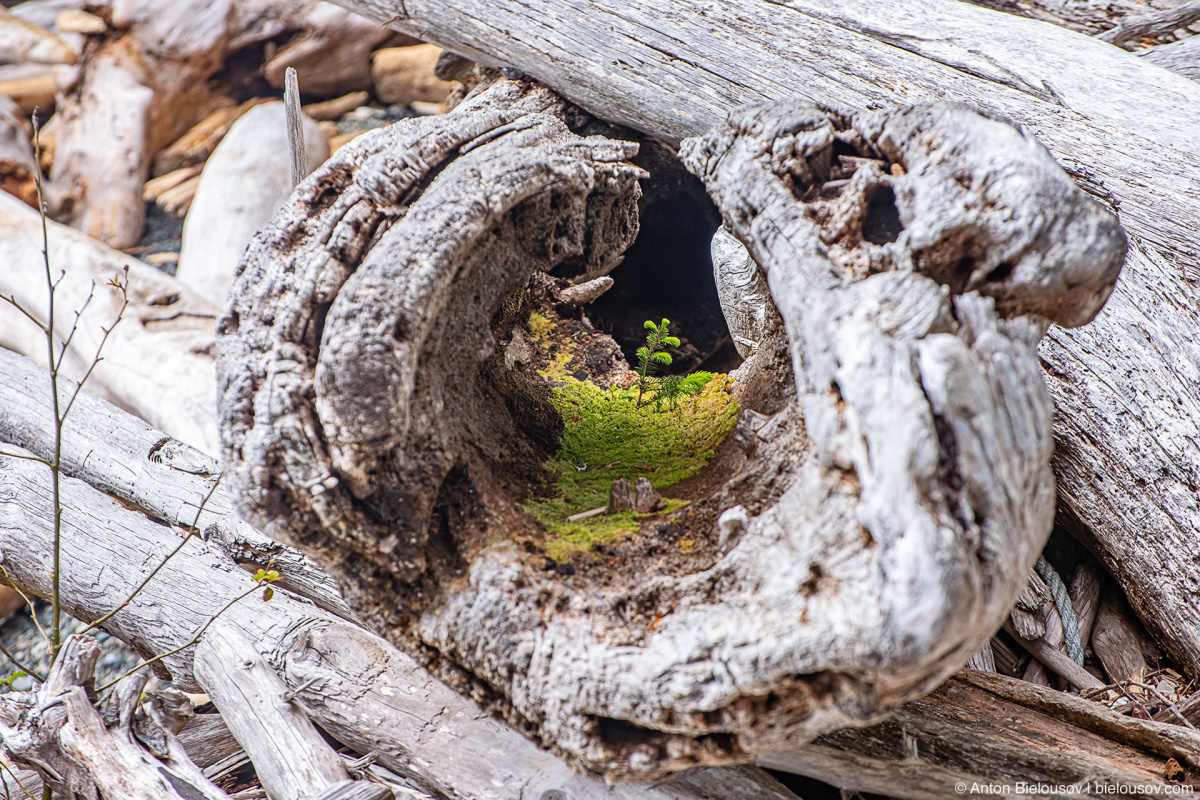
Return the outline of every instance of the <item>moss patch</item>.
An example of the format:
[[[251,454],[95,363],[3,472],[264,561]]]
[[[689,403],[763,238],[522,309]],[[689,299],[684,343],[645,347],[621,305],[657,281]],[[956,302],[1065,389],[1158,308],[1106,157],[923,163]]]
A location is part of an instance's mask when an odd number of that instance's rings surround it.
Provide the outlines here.
[[[659,492],[699,471],[733,428],[740,408],[730,393],[731,379],[719,374],[694,398],[684,399],[676,409],[656,409],[652,402],[637,406],[637,389],[603,389],[590,382],[568,378],[553,390],[551,401],[562,416],[565,428],[556,457],[546,465],[552,474],[549,498],[527,502],[526,510],[548,528],[547,555],[558,560],[637,530],[639,517],[632,512],[599,516],[576,523],[566,522],[568,516],[606,504],[613,479],[647,477]],[[667,512],[687,505],[685,500],[667,500]]]

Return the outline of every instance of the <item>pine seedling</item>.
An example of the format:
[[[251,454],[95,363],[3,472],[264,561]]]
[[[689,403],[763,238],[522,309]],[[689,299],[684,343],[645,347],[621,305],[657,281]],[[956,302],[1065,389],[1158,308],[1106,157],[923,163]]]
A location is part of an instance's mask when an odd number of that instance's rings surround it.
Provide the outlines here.
[[[661,410],[664,401],[672,411],[680,409],[680,401],[685,398],[692,397],[694,405],[697,397],[714,377],[712,372],[697,372],[684,376],[664,376],[657,379],[654,384],[654,401],[657,409]]]
[[[645,392],[653,387],[655,381],[653,373],[657,367],[670,365],[673,359],[665,350],[666,346],[676,347],[680,346],[680,340],[676,337],[668,335],[669,319],[663,318],[660,326],[649,320],[644,323],[644,327],[648,332],[645,345],[636,351],[638,362],[638,390],[637,407],[641,406]]]

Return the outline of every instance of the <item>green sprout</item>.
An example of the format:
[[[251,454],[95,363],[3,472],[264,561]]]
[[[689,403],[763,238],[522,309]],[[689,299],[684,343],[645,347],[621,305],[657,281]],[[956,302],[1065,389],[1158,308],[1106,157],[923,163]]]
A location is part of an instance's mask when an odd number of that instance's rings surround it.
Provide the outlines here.
[[[647,334],[646,345],[636,351],[638,362],[638,389],[637,406],[641,407],[645,391],[654,387],[653,371],[658,366],[669,366],[673,360],[670,354],[665,351],[665,346],[679,347],[681,343],[678,338],[668,334],[669,320],[664,318],[659,326],[648,319],[643,326],[651,333]]]

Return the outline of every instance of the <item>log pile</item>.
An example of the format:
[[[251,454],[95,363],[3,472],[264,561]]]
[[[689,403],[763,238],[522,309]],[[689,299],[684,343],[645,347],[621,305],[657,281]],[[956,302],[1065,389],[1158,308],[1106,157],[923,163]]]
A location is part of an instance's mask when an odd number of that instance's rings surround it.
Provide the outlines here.
[[[49,260],[64,375],[91,378],[62,437],[62,606],[158,661],[97,697],[92,640],[72,637],[33,692],[0,693],[1,776],[12,797],[47,786],[79,797],[496,798],[794,798],[791,773],[892,798],[970,796],[1017,784],[1161,790],[1200,781],[1197,525],[1193,340],[1167,333],[1194,328],[1200,151],[1186,133],[1199,127],[1192,4],[985,3],[1009,15],[933,0],[885,11],[864,2],[653,6],[593,0],[586,14],[565,3],[533,30],[522,0],[456,6],[417,0],[182,3],[33,0],[0,15],[0,250],[0,345],[46,363],[47,293],[36,175],[43,166]],[[645,476],[611,481],[575,521],[586,525],[638,514],[637,534],[563,555],[528,509],[565,421],[551,399],[563,376],[619,387],[632,356],[612,308],[643,292],[663,229],[678,226],[675,249],[711,253],[739,413],[730,435],[678,498]],[[57,438],[43,370],[0,349],[0,556],[12,606],[51,595],[56,512],[49,469]],[[291,193],[278,89],[289,66],[300,72],[309,177]],[[156,220],[186,216],[181,243],[164,239]],[[718,351],[694,339],[679,352],[699,364]],[[946,36],[935,42],[919,33],[935,17]],[[216,707],[198,707],[179,691],[204,692]],[[677,290],[696,274],[666,272]]]

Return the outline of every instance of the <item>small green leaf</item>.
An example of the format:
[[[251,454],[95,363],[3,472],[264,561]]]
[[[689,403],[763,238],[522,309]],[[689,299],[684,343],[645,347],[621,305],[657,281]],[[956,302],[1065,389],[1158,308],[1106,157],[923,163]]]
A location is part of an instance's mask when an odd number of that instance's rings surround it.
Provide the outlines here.
[[[260,584],[265,583],[269,584],[279,580],[281,576],[276,570],[265,570],[260,568],[253,576],[253,580]]]
[[[667,353],[660,351],[653,354],[651,358],[652,362],[658,364],[667,365],[671,364],[673,360],[671,356]]]
[[[644,324],[644,328],[650,330],[658,331],[658,327],[651,321],[647,320]]]
[[[679,347],[681,343],[680,339],[676,337],[671,336],[667,336],[662,339],[662,341],[664,344],[675,347]]]

